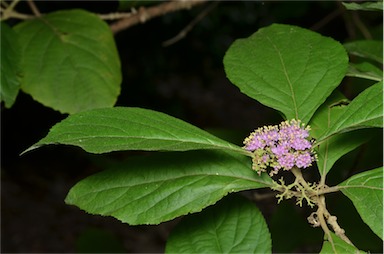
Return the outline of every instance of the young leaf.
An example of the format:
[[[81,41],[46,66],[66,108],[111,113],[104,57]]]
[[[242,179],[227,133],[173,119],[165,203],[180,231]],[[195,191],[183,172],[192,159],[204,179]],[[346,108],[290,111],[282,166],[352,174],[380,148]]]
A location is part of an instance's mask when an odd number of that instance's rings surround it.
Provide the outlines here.
[[[167,253],[271,253],[271,237],[266,223],[262,214],[253,203],[239,196],[232,196],[232,195],[205,209],[200,213],[185,217],[176,227],[171,233],[168,239],[165,251]]]
[[[192,151],[180,153],[163,153],[142,158],[138,158],[117,166],[113,169],[107,170],[89,177],[77,183],[70,191],[65,203],[75,205],[91,214],[107,215],[112,216],[124,222],[132,225],[143,224],[157,224],[189,213],[198,212],[204,208],[215,203],[230,192],[266,187],[272,185],[272,179],[266,174],[259,176],[251,168],[251,161],[247,157],[220,151]]]
[[[368,88],[358,95],[348,106],[342,114],[335,120],[333,125],[330,126],[328,130],[319,140],[323,140],[337,133],[347,132],[358,129],[374,127],[383,127],[383,82],[380,82]]]
[[[382,64],[383,62],[383,43],[382,41],[372,40],[361,40],[359,41],[355,41],[347,43],[344,44],[344,46],[347,50],[349,54],[361,57],[368,59],[370,59]]]
[[[86,151],[92,153],[105,153],[113,151],[130,150],[141,150],[154,151],[158,150],[167,151],[181,151],[201,149],[219,149],[230,150],[244,154],[248,154],[244,149],[214,136],[194,126],[183,121],[165,114],[147,109],[137,108],[114,107],[116,108],[96,109],[78,113],[69,116],[61,122],[52,127],[47,136],[25,151],[26,152],[44,145],[55,144],[62,144],[79,146]]]
[[[357,249],[357,248],[349,244],[343,240],[338,237],[337,235],[332,232],[330,232],[332,239],[332,243],[328,240],[323,241],[323,246],[320,252],[320,254],[334,254],[353,253],[357,253],[355,254],[362,253],[367,253]]]
[[[342,45],[332,39],[302,28],[288,25],[274,24],[260,30],[248,38],[236,40],[228,50],[224,58],[224,65],[226,73],[231,82],[238,86],[242,92],[259,102],[282,112],[287,119],[300,118],[304,123],[308,123],[311,117],[316,110],[339,84],[344,76],[348,66],[348,56]]]
[[[383,240],[383,168],[377,168],[377,169],[366,171],[362,173],[355,175],[338,185],[345,196],[346,195],[349,199],[351,199],[353,203],[360,215],[363,220],[372,230],[376,234]]]
[[[18,35],[9,27],[4,23],[0,21],[1,41],[1,88],[0,90],[1,102],[4,101],[5,107],[10,108],[15,101],[18,94],[20,88],[21,72],[20,61],[21,63],[21,53],[18,40]]]
[[[107,24],[101,20],[94,14],[81,10],[66,10],[48,14],[36,19],[25,21],[14,27],[19,35],[23,54],[22,65],[25,73],[22,82],[22,89],[36,100],[43,104],[63,113],[73,113],[93,108],[110,107],[114,105],[120,92],[121,75],[120,64],[112,33]]]
[[[327,174],[337,160],[341,158],[342,156],[355,149],[367,141],[372,137],[368,131],[360,130],[349,133],[344,133],[330,137],[331,138],[324,140],[320,145],[315,148],[318,156],[317,164],[320,174],[323,175]],[[312,137],[316,138],[320,137],[325,133],[326,133],[330,126],[334,125],[339,116],[347,109],[348,101],[340,92],[334,91],[324,104],[318,109],[311,120],[310,125],[312,129],[310,133]]]

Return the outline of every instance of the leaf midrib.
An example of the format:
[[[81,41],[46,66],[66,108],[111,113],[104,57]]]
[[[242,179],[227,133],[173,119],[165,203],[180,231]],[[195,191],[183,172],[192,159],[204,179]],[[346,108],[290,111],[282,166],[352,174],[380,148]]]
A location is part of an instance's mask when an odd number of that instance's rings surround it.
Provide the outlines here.
[[[288,83],[291,94],[291,96],[293,103],[295,115],[296,119],[300,119],[298,117],[298,110],[292,84],[288,75],[286,67],[280,52],[269,36],[266,36],[266,37],[271,44],[278,55],[282,66],[283,67],[283,71],[285,75],[286,79]]]
[[[78,195],[75,197],[80,198],[81,198],[88,195],[100,193],[100,192],[123,188],[130,188],[144,185],[148,185],[161,184],[168,181],[173,181],[180,180],[184,178],[197,177],[203,177],[199,179],[203,179],[207,177],[216,177],[223,178],[221,177],[233,178],[233,181],[242,180],[251,182],[256,183],[268,185],[265,187],[272,186],[273,186],[273,184],[259,180],[254,179],[250,178],[238,177],[232,175],[222,174],[217,175],[216,173],[200,173],[198,174],[193,174],[185,175],[163,179],[151,181],[149,182],[142,182],[137,184],[131,185],[122,185],[111,187],[106,188],[108,189],[100,189],[92,191],[88,191],[86,194],[82,195]]]

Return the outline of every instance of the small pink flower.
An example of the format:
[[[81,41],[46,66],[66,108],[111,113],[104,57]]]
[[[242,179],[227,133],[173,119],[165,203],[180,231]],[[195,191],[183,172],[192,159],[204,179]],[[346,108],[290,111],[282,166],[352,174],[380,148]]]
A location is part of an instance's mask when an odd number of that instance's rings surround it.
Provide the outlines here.
[[[295,163],[298,168],[306,168],[310,166],[313,160],[310,153],[308,152],[300,154],[299,153],[296,157]]]
[[[274,169],[269,174],[277,174],[279,169],[290,170],[295,166],[299,168],[308,168],[315,159],[312,149],[312,144],[309,138],[309,126],[305,127],[300,121],[294,119],[292,120],[283,122],[279,125],[261,127],[251,133],[251,135],[244,140],[245,149],[254,153],[256,159],[253,160],[254,166],[253,168],[257,170],[259,174],[268,167],[272,167]]]

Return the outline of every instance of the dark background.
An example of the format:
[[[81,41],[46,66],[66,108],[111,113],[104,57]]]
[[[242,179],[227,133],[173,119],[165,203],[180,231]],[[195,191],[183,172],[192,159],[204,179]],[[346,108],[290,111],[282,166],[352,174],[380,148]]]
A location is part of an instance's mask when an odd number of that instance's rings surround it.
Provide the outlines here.
[[[366,26],[374,38],[382,39],[382,14],[373,12],[346,12],[340,2],[316,2],[312,1],[290,2],[242,2],[221,2],[180,41],[168,47],[162,47],[162,43],[176,35],[203,10],[212,2],[191,9],[168,14],[120,32],[115,37],[122,64],[123,79],[122,90],[116,105],[148,108],[170,114],[240,145],[244,137],[255,128],[267,124],[279,123],[282,119],[278,113],[241,94],[239,90],[226,79],[222,63],[223,56],[234,39],[247,37],[262,27],[275,23],[282,23],[296,25],[313,30],[342,42],[363,38],[353,19],[356,14]],[[21,152],[46,135],[50,127],[67,116],[36,103],[29,95],[20,93],[13,107],[9,109],[1,108],[1,251],[6,252],[154,252],[163,252],[167,236],[179,219],[155,226],[129,226],[109,217],[94,216],[64,204],[64,198],[71,187],[80,180],[103,169],[99,160],[120,159],[137,153],[123,152],[95,156],[88,154],[78,148],[62,146],[48,146],[22,156]],[[274,252],[319,252],[322,242],[321,230],[311,228],[306,222],[306,217],[311,213],[310,209],[292,206],[289,200],[276,207],[276,198],[256,201],[266,218],[272,235]],[[330,211],[338,216],[340,225],[345,228],[348,236],[361,249],[382,252],[382,243],[360,219],[351,202],[341,194],[330,194],[328,199]],[[336,184],[355,173],[382,165],[382,131],[373,130],[378,138],[345,156],[334,166],[339,170],[329,173],[330,183]],[[37,1],[36,5],[42,13],[65,9],[81,8],[98,13],[116,12],[119,2]],[[346,78],[339,89],[350,99],[372,83],[363,80]],[[15,8],[21,12],[30,13],[28,5],[21,3]],[[18,22],[13,20],[9,24]]]

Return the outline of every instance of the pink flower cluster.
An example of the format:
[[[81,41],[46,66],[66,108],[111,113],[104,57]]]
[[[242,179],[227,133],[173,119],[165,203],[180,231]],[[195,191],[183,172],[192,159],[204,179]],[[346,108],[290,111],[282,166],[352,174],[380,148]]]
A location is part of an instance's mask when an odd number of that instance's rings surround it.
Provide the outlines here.
[[[309,139],[309,134],[310,126],[305,127],[299,120],[294,119],[290,121],[283,121],[280,125],[270,126],[265,126],[258,129],[251,133],[244,141],[245,149],[254,153],[253,164],[253,169],[259,172],[257,173],[265,172],[268,166],[273,168],[269,175],[277,174],[280,169],[289,170],[293,168],[293,167],[304,168],[311,166],[315,158],[312,148],[312,143]]]

